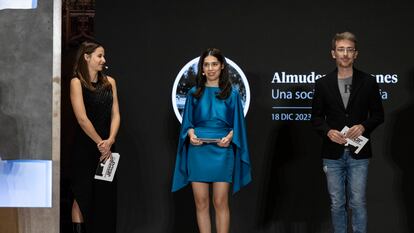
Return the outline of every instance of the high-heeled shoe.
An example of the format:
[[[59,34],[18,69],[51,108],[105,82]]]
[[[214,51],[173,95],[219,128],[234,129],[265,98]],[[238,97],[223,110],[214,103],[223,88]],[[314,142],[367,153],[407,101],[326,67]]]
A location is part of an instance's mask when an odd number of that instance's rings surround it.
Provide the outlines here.
[[[84,223],[73,223],[73,233],[86,233]]]

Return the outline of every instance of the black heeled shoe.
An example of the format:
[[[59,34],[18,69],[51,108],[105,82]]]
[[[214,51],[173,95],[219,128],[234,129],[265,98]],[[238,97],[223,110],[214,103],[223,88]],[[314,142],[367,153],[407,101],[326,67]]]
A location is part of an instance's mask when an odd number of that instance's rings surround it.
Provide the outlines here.
[[[86,233],[84,223],[73,223],[73,233]]]

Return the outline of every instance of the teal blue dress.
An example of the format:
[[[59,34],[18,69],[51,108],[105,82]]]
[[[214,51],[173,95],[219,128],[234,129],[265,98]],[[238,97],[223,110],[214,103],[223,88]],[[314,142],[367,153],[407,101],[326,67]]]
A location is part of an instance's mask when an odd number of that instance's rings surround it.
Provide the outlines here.
[[[173,192],[182,188],[190,182],[227,182],[233,184],[233,193],[237,192],[251,181],[251,169],[242,104],[238,92],[233,89],[229,97],[224,100],[220,100],[216,96],[221,90],[217,87],[206,87],[201,97],[198,99],[192,96],[196,89],[192,88],[188,93],[184,110],[176,159],[172,188]],[[224,137],[233,129],[233,138],[230,147],[220,147],[215,143],[205,143],[199,146],[195,146],[190,143],[187,133],[190,128],[194,129],[195,135],[199,138],[220,138]]]

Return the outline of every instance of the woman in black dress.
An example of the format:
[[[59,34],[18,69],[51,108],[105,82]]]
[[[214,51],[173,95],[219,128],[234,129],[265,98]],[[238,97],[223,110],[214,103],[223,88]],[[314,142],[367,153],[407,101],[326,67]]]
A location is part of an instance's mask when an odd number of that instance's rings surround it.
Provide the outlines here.
[[[83,42],[80,47],[75,62],[73,73],[73,77],[70,84],[70,97],[74,113],[79,124],[78,130],[76,136],[71,159],[72,169],[72,190],[74,195],[74,199],[72,207],[72,219],[74,232],[81,233],[101,233],[105,232],[112,233],[116,232],[116,185],[115,181],[111,182],[96,180],[94,178],[95,171],[99,161],[105,160],[111,157],[111,149],[116,137],[120,124],[120,118],[115,80],[102,72],[105,66],[104,49],[100,44],[92,42]]]

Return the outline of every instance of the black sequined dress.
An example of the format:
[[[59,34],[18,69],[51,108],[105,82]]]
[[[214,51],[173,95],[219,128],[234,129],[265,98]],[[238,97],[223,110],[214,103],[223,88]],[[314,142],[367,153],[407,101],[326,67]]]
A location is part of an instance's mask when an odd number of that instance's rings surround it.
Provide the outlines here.
[[[84,220],[87,233],[116,233],[116,176],[113,182],[103,181],[94,179],[94,175],[99,161],[100,153],[95,142],[78,126],[77,132],[73,147],[73,151],[71,157],[71,185],[74,197],[80,207]],[[113,98],[111,88],[104,88],[101,82],[93,84],[96,90],[90,90],[84,87],[82,89],[83,99],[87,116],[102,139],[108,139],[110,132],[110,128]]]

